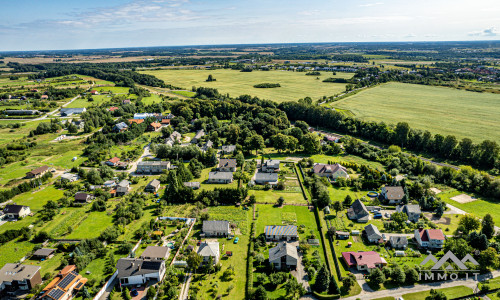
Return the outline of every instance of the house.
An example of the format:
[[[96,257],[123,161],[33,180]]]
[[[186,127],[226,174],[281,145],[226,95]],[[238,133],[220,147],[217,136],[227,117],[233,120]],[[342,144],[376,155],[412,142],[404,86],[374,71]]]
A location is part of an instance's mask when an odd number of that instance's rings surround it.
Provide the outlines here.
[[[256,184],[263,185],[269,184],[270,185],[277,185],[278,183],[278,173],[271,173],[261,172],[257,172],[255,176],[255,180],[254,180]]]
[[[165,267],[165,260],[136,259],[138,258],[122,258],[117,261],[116,267],[118,272],[117,277],[121,286],[136,285],[140,285],[148,282],[149,281],[158,282],[162,280],[164,276],[166,268]]]
[[[263,164],[262,162],[261,169],[261,171],[264,172],[279,172],[280,168],[280,161],[278,160],[265,160]]]
[[[149,124],[147,130],[150,131],[159,131],[157,130],[161,129],[162,125],[160,123],[156,122],[153,122]]]
[[[116,196],[122,196],[128,194],[130,187],[130,182],[127,180],[123,180],[119,182],[116,189]]]
[[[170,167],[170,162],[168,161],[142,161],[137,164],[136,174],[137,173],[144,174],[148,174],[161,173],[165,170],[168,170]]]
[[[365,252],[342,252],[342,256],[345,262],[349,268],[355,267],[359,271],[367,271],[372,272],[370,271],[376,268],[381,268],[387,264],[384,258],[380,257],[378,253],[374,251],[369,251]]]
[[[402,206],[400,205],[396,207],[396,212],[403,212],[408,215],[408,220],[412,222],[417,223],[419,219],[421,214],[421,210],[419,205],[415,204],[410,204]]]
[[[171,113],[170,113],[166,115],[166,118],[168,119],[172,119],[176,116]]]
[[[277,246],[269,249],[269,262],[275,269],[280,270],[285,269],[296,270],[298,262],[298,258],[297,247],[291,244],[284,242],[280,242]]]
[[[42,296],[38,299],[45,300],[69,300],[75,297],[77,293],[81,290],[87,281],[88,280],[77,273],[75,265],[68,265],[59,272],[56,276],[42,291]]]
[[[207,181],[209,183],[217,183],[228,184],[233,182],[233,173],[231,172],[221,172],[215,171],[217,172],[209,172],[209,177]]]
[[[107,180],[109,181],[105,181],[103,185],[104,185],[104,187],[108,188],[112,188],[116,186],[116,182],[113,180]]]
[[[131,104],[131,100],[129,99],[124,99],[122,102],[122,104],[126,105],[127,104]]]
[[[389,204],[399,204],[403,198],[405,194],[403,189],[402,186],[386,186],[381,188],[381,195],[383,199],[387,200]]]
[[[335,180],[338,178],[349,178],[349,176],[346,168],[339,164],[332,164],[334,165],[326,164],[320,164],[318,163],[314,165],[313,170],[314,174],[321,177],[326,177],[331,180]]]
[[[170,248],[166,247],[156,246],[148,246],[141,255],[140,258],[150,260],[165,260],[169,257]]]
[[[81,114],[85,112],[86,112],[86,108],[61,108],[60,111],[60,116],[63,117],[68,117],[72,115]]]
[[[269,226],[265,226],[265,236],[267,240],[275,241],[279,241],[283,240],[290,241],[298,240],[299,236],[298,235],[297,226],[293,225],[273,225]]]
[[[389,241],[391,245],[392,248],[397,249],[406,249],[408,245],[408,238],[407,240],[406,236],[390,236]]]
[[[128,125],[126,123],[122,122],[121,122],[117,124],[113,127],[113,129],[112,130],[116,132],[122,132],[127,130],[128,129]]]
[[[204,152],[209,151],[207,150],[213,147],[213,142],[210,140],[207,141],[201,146],[201,150]]]
[[[201,243],[198,249],[197,254],[203,257],[203,263],[208,263],[210,259],[211,256],[213,259],[214,264],[218,264],[220,255],[219,243],[217,242],[204,242],[202,243]]]
[[[99,95],[99,92],[95,90],[91,90],[90,93],[90,94],[95,95]]]
[[[134,115],[134,119],[141,119],[152,118],[156,118],[160,115],[156,113],[135,113]]]
[[[84,192],[78,192],[75,194],[75,198],[74,203],[81,204],[85,204],[91,202],[92,198],[93,198],[92,195],[89,194]]]
[[[347,217],[352,220],[354,220],[360,223],[364,223],[368,222],[369,218],[370,218],[369,213],[363,202],[358,199],[356,200],[355,200],[351,206],[347,211]]]
[[[65,173],[61,175],[61,180],[70,182],[74,182],[80,179],[79,175],[77,174],[67,173]]]
[[[224,145],[223,144],[222,149],[223,154],[233,154],[235,152],[236,148],[236,146],[234,145]]]
[[[190,188],[194,190],[199,189],[201,186],[200,182],[185,182],[182,184],[186,187]]]
[[[220,159],[219,162],[218,167],[218,171],[223,172],[235,172],[237,167],[237,163],[236,159]]]
[[[134,123],[138,125],[143,123],[144,121],[144,119],[128,119],[129,124],[132,126],[133,123],[134,125]]]
[[[40,167],[39,167],[26,173],[26,178],[37,178],[41,177],[50,170],[49,166],[42,166]]]
[[[105,162],[106,165],[111,166],[117,166],[117,165],[120,160],[118,157],[114,157]]]
[[[372,224],[370,224],[366,226],[365,225],[363,233],[366,235],[367,240],[371,243],[379,243],[383,242],[382,238],[382,234],[380,232],[377,227]]]
[[[160,181],[157,179],[153,179],[152,181],[148,183],[149,184],[145,187],[145,191],[148,192],[155,193],[159,190],[160,186]]]
[[[9,204],[4,207],[3,212],[5,214],[6,218],[12,219],[16,219],[23,218],[31,213],[30,208],[31,207],[13,204]]]
[[[73,126],[74,125],[80,130],[84,129],[84,124],[86,123],[82,120],[75,120],[73,121],[72,122]]]
[[[200,130],[199,130],[191,140],[192,145],[193,144],[197,144],[200,140],[205,134],[204,130],[202,129]]]
[[[336,234],[336,238],[339,240],[343,240],[348,239],[350,235],[349,232],[336,231],[335,234]]]
[[[41,95],[41,98],[39,99],[45,100],[49,99],[49,96],[47,95]]]
[[[182,137],[180,133],[176,131],[174,131],[165,141],[167,145],[174,146],[172,145],[176,143],[174,142],[180,142]]]
[[[119,108],[115,106],[111,106],[113,107],[108,108],[108,111],[113,112],[119,109]]]
[[[38,259],[46,259],[51,255],[55,253],[56,249],[44,248],[43,248],[36,250],[33,254],[33,258]]]
[[[226,237],[230,235],[231,235],[230,223],[227,221],[203,221],[203,228],[202,230],[206,237],[207,236],[221,236]]]
[[[40,273],[41,266],[27,265],[15,263],[6,263],[0,270],[0,295],[14,296],[18,293],[23,291],[26,293],[33,288],[38,285],[42,284],[42,279]]]
[[[161,120],[161,125],[164,126],[169,126],[170,124],[170,119],[165,119],[165,118]]]
[[[435,249],[439,249],[443,248],[445,237],[443,233],[440,229],[425,229],[419,228],[421,229],[415,229],[414,233],[414,237],[417,243],[420,248]]]

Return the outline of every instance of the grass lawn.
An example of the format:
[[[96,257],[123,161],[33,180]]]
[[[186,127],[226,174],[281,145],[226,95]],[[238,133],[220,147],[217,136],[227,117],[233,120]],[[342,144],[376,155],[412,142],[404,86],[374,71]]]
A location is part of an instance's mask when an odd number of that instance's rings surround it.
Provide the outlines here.
[[[487,139],[500,141],[500,122],[496,116],[500,115],[500,103],[498,95],[489,93],[478,93],[443,87],[437,87],[399,83],[388,83],[377,87],[364,90],[352,96],[333,103],[332,107],[350,110],[355,116],[368,121],[382,121],[395,124],[401,121],[407,122],[411,127],[445,135],[453,135],[460,139],[466,137],[470,138],[477,143]]]
[[[269,191],[261,190],[248,190],[249,195],[255,195],[257,203],[273,204],[276,203],[280,196],[285,199],[285,204],[304,204],[308,203],[304,200],[302,193],[294,192],[290,192],[274,190],[267,190]]]
[[[346,84],[321,82],[328,77],[345,78],[352,78],[352,73],[339,73],[335,76],[330,72],[321,72],[321,76],[308,76],[303,72],[275,71],[264,71],[242,72],[234,70],[229,70],[221,69],[219,70],[161,70],[141,71],[141,73],[153,75],[172,85],[190,89],[192,86],[201,87],[199,86],[215,88],[224,94],[228,93],[234,97],[246,94],[264,99],[268,99],[280,102],[297,100],[306,97],[312,97],[314,100],[324,96],[331,96],[343,92]],[[279,83],[282,87],[274,88],[254,88],[253,86],[261,83]],[[217,81],[209,82],[205,81],[210,73]]]
[[[0,266],[2,266],[6,263],[13,263],[17,262],[33,249],[36,244],[34,244],[28,241],[21,241],[17,240],[13,240],[0,246]]]
[[[104,102],[109,101],[113,98],[112,97],[111,95],[104,94],[106,95],[93,95],[92,98],[95,101],[88,101],[86,97],[81,97],[77,99],[71,103],[66,106],[66,108],[80,108],[85,107],[85,108],[93,106],[97,106]]]
[[[315,163],[327,163],[330,161],[335,163],[350,162],[369,166],[370,167],[380,170],[385,170],[384,166],[380,163],[367,160],[358,156],[352,155],[341,155],[333,156],[321,154],[317,155],[315,155],[311,156]]]
[[[437,195],[441,199],[450,204],[469,213],[473,214],[482,219],[486,214],[490,214],[493,218],[496,224],[500,224],[500,204],[493,199],[489,200],[481,197],[476,197],[476,200],[471,202],[462,204],[449,198],[462,194],[468,194],[462,192],[455,189],[449,188],[451,189],[445,190]]]
[[[196,93],[191,91],[174,90],[173,89],[172,93],[175,94],[186,97],[194,97]]]
[[[442,292],[443,292],[448,299],[451,299],[464,296],[469,295],[473,293],[473,291],[471,288],[463,286],[459,286],[455,287],[451,287],[449,288],[437,289]],[[430,295],[430,290],[421,292],[414,293],[410,293],[402,295],[402,297],[406,300],[419,300],[424,299],[428,296]]]
[[[72,233],[64,237],[70,239],[85,239],[98,237],[102,231],[108,227],[113,226],[112,219],[112,211],[108,210],[103,212],[90,212],[87,214],[87,218],[82,221],[77,227],[73,229]]]

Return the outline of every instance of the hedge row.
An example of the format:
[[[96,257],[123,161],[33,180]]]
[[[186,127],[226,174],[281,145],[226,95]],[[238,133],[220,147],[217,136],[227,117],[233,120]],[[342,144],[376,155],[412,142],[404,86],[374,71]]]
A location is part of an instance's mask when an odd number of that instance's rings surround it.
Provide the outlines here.
[[[339,294],[331,295],[323,295],[318,293],[314,291],[313,290],[313,294],[315,298],[320,299],[340,299],[340,295]]]
[[[245,299],[250,299],[250,297],[253,291],[253,256],[251,256],[251,253],[253,249],[255,236],[255,221],[253,221],[251,225],[250,237],[249,242],[247,254],[247,274],[246,291],[246,295]]]

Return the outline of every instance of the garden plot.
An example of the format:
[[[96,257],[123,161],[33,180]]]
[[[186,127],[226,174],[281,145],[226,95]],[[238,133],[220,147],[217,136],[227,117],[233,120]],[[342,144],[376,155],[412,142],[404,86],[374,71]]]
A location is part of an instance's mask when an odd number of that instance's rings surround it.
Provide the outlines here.
[[[430,188],[430,191],[434,192],[436,195],[442,192],[442,191],[436,188]]]
[[[476,198],[465,194],[462,194],[455,196],[451,198],[450,199],[462,204],[463,204],[475,201],[476,199]]]

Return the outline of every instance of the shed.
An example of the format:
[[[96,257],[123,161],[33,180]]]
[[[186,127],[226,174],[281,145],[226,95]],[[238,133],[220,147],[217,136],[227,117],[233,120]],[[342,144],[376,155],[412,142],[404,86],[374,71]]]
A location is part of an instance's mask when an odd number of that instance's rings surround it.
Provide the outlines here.
[[[34,252],[33,256],[36,258],[42,259],[46,259],[49,256],[53,254],[56,250],[54,249],[45,248],[41,248]]]
[[[360,235],[360,231],[358,230],[352,230],[351,233],[353,235]]]
[[[403,251],[395,251],[395,256],[399,257],[406,256],[405,252]]]

